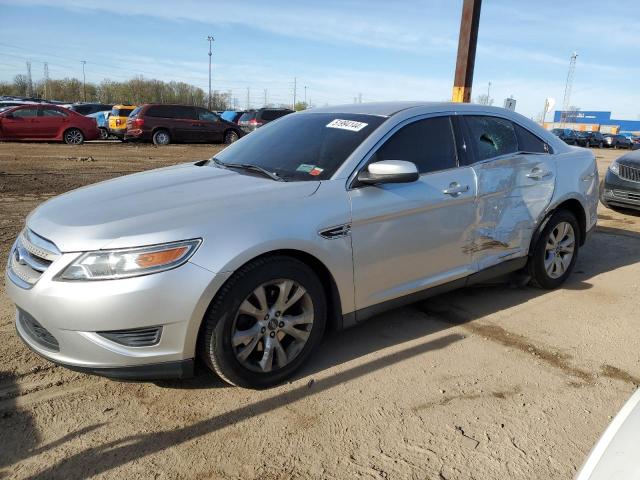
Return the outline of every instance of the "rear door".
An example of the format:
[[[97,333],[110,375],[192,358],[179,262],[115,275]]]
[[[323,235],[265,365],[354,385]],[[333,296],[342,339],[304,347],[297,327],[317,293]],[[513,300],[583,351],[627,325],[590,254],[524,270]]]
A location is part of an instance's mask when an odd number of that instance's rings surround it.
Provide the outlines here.
[[[190,106],[170,106],[171,123],[173,128],[172,140],[184,142],[202,142],[204,137],[202,123],[197,119],[195,108]]]
[[[369,159],[368,163],[384,160],[406,160],[415,163],[420,173],[418,182],[357,187],[350,190],[352,209],[352,238],[354,265],[356,308],[361,309],[469,275],[474,269],[467,246],[475,219],[475,178],[472,168],[458,165],[458,155],[451,116],[446,115],[425,117],[410,120],[387,136]]]
[[[1,126],[3,138],[13,138],[17,139],[24,138],[41,138],[41,135],[37,121],[38,119],[38,106],[31,106],[19,108],[11,112],[12,118],[2,118]]]
[[[527,254],[532,235],[542,214],[550,202],[554,192],[556,168],[547,144],[524,127],[501,117],[480,115],[465,115],[460,118],[466,133],[465,147],[469,150],[471,165],[477,178],[477,206],[476,223],[468,248],[480,270]]]
[[[41,133],[44,138],[56,138],[61,131],[69,122],[69,114],[60,109],[53,107],[42,107],[40,110],[40,115],[38,119],[39,128]]]

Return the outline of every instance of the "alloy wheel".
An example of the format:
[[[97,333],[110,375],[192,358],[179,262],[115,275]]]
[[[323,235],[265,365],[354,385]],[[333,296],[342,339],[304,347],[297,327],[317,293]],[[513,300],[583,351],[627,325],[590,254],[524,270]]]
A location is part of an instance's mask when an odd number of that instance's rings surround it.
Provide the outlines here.
[[[559,222],[550,232],[545,247],[545,256],[544,263],[545,269],[550,278],[555,279],[563,276],[571,264],[575,249],[576,239],[575,233],[572,225],[568,222]]]
[[[83,141],[83,136],[81,132],[79,130],[75,129],[71,129],[65,133],[65,139],[66,143],[71,144],[81,144]]]
[[[240,304],[231,331],[231,344],[236,358],[243,367],[256,372],[270,372],[283,368],[297,357],[305,346],[312,330],[314,321],[314,312],[312,299],[308,292],[296,281],[288,279],[278,279],[260,285]]]

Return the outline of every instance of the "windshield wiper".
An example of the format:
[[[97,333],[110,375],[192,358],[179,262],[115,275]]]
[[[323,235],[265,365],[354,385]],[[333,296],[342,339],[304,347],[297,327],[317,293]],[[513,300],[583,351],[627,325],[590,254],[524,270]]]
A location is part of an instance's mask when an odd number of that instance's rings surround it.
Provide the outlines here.
[[[220,168],[233,168],[255,172],[259,173],[263,175],[276,181],[287,181],[275,172],[272,172],[260,166],[251,164],[231,164],[223,162],[215,157],[211,157],[210,161]]]

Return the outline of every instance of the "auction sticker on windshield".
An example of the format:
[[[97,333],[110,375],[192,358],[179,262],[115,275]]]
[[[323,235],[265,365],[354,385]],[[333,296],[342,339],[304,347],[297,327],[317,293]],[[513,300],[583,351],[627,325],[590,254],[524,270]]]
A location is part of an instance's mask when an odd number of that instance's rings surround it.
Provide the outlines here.
[[[364,128],[369,124],[365,123],[351,120],[335,119],[326,125],[326,127],[331,128],[335,128],[347,130],[357,132]]]

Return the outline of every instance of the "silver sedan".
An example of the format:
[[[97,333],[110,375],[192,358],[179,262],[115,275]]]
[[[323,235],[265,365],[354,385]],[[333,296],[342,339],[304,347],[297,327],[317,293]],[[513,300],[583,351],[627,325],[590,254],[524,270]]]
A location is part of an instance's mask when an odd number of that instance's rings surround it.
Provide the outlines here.
[[[47,201],[31,213],[12,250],[7,269],[7,292],[17,306],[17,332],[27,345],[43,357],[71,368],[114,377],[157,378],[189,376],[198,357],[229,384],[264,389],[290,377],[318,346],[327,325],[344,329],[384,310],[510,272],[523,271],[538,288],[557,288],[569,277],[579,250],[596,224],[598,178],[594,156],[589,150],[568,146],[530,120],[508,110],[477,105],[405,102],[351,105],[310,110],[283,117],[239,140],[209,160],[136,174],[82,188]]]

